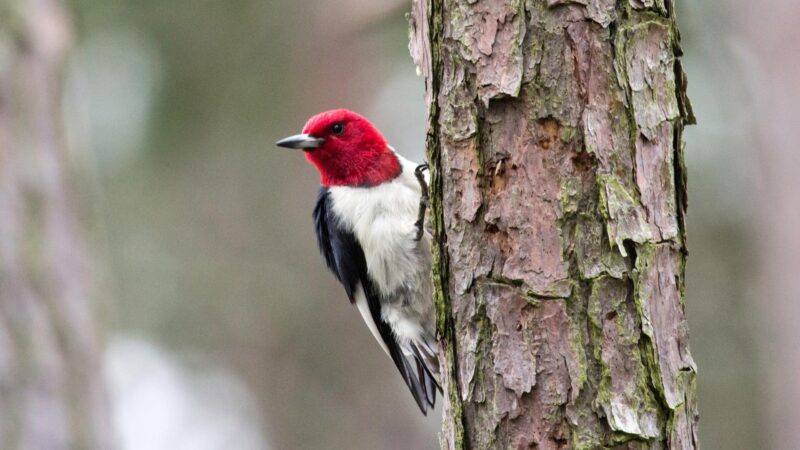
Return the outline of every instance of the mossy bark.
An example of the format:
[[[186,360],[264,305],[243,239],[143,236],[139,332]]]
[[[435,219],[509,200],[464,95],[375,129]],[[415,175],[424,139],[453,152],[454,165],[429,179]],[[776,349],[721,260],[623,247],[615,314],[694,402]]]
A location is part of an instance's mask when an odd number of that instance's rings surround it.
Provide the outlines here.
[[[686,190],[682,130],[693,118],[687,98],[674,10],[671,0],[414,0],[411,18],[411,53],[425,79],[429,109],[428,154],[431,167],[431,212],[436,244],[434,248],[437,311],[446,398],[442,446],[449,449],[528,448],[697,448],[697,416],[694,363],[688,349],[688,335],[683,303]]]
[[[62,68],[70,37],[68,19],[61,3],[56,0],[0,0],[0,447],[10,449],[113,449],[100,368],[99,344],[89,300],[89,280],[85,254],[74,204],[69,193],[65,147],[61,138],[61,92]]]

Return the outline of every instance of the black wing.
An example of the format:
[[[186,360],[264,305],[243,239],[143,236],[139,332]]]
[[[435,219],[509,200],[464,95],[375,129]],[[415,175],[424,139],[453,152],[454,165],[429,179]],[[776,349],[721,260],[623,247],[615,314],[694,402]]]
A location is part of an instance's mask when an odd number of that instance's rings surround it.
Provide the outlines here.
[[[358,285],[366,274],[366,261],[362,250],[353,233],[343,228],[331,210],[328,190],[323,187],[320,191],[313,216],[319,247],[328,267],[342,284],[351,303],[355,303],[355,295]]]
[[[359,286],[363,288],[371,316],[391,357],[422,412],[426,414],[428,407],[433,408],[435,401],[434,379],[415,348],[413,356],[417,366],[417,374],[401,349],[389,325],[382,320],[380,294],[368,274],[366,261],[363,250],[352,231],[342,224],[331,208],[329,192],[324,186],[320,191],[313,215],[320,250],[328,267],[342,284],[351,303],[355,303],[355,295]]]

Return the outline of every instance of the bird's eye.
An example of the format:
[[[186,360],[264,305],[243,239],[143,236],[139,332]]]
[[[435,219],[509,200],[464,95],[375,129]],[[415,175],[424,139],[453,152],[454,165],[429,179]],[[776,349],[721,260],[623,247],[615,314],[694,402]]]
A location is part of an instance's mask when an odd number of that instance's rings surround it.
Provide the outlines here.
[[[335,135],[340,135],[343,133],[344,129],[344,124],[340,122],[333,124],[331,128],[331,132]]]

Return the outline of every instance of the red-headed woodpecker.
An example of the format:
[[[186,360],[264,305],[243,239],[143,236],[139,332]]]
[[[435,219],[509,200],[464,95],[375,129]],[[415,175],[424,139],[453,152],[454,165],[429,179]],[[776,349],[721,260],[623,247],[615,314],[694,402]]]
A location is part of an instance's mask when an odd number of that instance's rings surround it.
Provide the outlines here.
[[[439,374],[435,333],[435,313],[432,295],[430,236],[424,232],[423,221],[427,193],[426,184],[419,166],[396,153],[377,129],[365,118],[351,111],[340,109],[321,113],[310,118],[300,134],[277,141],[278,146],[303,150],[306,158],[319,170],[322,185],[313,215],[320,250],[328,267],[342,284],[351,303],[355,304],[372,333],[397,367],[423,414],[434,406]]]

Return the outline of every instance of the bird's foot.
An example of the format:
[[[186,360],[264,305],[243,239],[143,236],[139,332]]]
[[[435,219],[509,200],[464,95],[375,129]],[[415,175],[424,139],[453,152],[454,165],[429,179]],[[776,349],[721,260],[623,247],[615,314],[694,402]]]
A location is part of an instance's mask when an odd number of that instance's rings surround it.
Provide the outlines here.
[[[417,228],[417,232],[415,238],[416,242],[420,241],[424,233],[424,224],[426,211],[429,199],[428,190],[428,185],[423,174],[423,172],[429,168],[428,163],[423,163],[416,167],[415,171],[415,175],[421,187],[421,195],[419,207],[418,219],[415,225]]]

